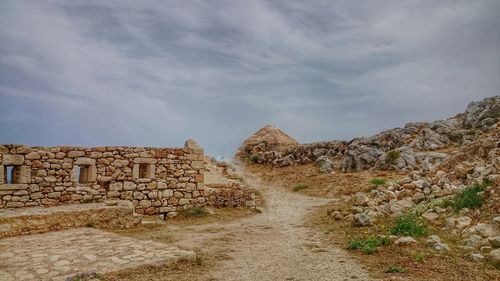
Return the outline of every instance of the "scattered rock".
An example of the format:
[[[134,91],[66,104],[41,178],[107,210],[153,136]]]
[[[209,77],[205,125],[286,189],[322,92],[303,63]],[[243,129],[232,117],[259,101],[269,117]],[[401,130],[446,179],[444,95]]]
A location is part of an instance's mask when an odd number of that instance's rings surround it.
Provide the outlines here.
[[[496,217],[495,216],[492,220],[492,222],[493,226],[497,229],[496,230],[500,231],[500,216]]]
[[[478,253],[473,253],[469,255],[469,257],[472,261],[479,262],[484,262],[485,258],[482,254]]]
[[[433,245],[433,249],[434,249],[439,252],[448,252],[449,250],[449,248],[447,244],[443,243],[436,243]]]
[[[354,197],[354,201],[355,205],[362,206],[366,206],[370,200],[366,194],[359,192],[357,193],[356,193]]]
[[[500,248],[498,249],[492,250],[488,255],[488,260],[496,266],[500,266]]]
[[[325,173],[329,173],[333,171],[334,165],[333,161],[329,158],[325,156],[320,156],[316,159],[315,163],[319,168],[320,172]]]
[[[354,220],[354,226],[362,227],[367,226],[373,225],[374,221],[374,218],[370,217],[368,214],[364,213],[358,213],[353,216]]]
[[[432,235],[427,238],[426,242],[428,245],[432,245],[437,243],[441,243],[442,242],[440,237],[436,235]]]
[[[417,241],[413,238],[410,236],[404,236],[406,237],[402,237],[396,240],[395,243],[397,245],[408,245],[417,243]]]
[[[500,248],[500,236],[496,236],[494,237],[490,237],[489,236],[488,241],[492,247],[499,248]]]
[[[482,237],[478,235],[474,234],[467,238],[463,240],[462,239],[462,244],[463,244],[470,247],[477,248],[481,245],[482,241]]]
[[[486,238],[494,236],[498,233],[497,232],[493,227],[491,224],[484,224],[480,223],[475,226],[474,227],[475,232],[481,236]]]
[[[439,214],[432,212],[427,212],[423,214],[422,213],[422,217],[427,220],[427,221],[432,222],[438,219],[439,218]]]

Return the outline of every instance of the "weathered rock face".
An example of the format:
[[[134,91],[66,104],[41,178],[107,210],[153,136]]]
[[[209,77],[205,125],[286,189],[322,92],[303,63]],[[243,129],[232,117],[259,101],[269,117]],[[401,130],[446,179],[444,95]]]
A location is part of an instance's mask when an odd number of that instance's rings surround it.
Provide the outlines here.
[[[328,158],[329,157],[324,156],[320,156],[316,159],[315,163],[319,168],[320,172],[325,173],[329,173],[333,171],[334,165],[333,161]]]
[[[255,133],[243,142],[242,146],[238,150],[236,153],[236,158],[241,158],[250,157],[253,155],[258,155],[264,152],[271,151],[283,151],[287,149],[298,145],[299,143],[291,137],[278,128],[271,125],[267,125],[260,129]]]
[[[464,128],[479,128],[483,130],[487,130],[493,125],[500,120],[500,96],[494,96],[483,100],[478,102],[471,102],[468,106],[464,114],[463,123]]]

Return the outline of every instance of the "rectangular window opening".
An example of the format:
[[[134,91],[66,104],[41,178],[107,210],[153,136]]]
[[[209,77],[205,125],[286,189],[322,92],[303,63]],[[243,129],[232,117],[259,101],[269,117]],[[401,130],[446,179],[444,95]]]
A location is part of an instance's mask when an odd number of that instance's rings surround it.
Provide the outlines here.
[[[143,163],[139,164],[139,178],[151,178],[151,169],[150,164],[141,164]]]
[[[15,184],[19,183],[20,173],[20,166],[16,165],[8,165],[4,166],[4,184]]]
[[[89,183],[90,181],[90,166],[82,165],[83,166],[78,166],[77,173],[78,183],[83,184]]]

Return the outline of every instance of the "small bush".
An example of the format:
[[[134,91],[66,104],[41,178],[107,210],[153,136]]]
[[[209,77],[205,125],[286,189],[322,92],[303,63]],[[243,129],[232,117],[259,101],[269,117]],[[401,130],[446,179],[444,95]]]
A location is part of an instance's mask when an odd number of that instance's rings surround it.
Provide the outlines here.
[[[201,217],[205,216],[209,214],[205,208],[201,206],[196,206],[198,207],[195,207],[187,209],[181,211],[180,214],[185,217]]]
[[[94,222],[89,222],[85,224],[85,227],[91,228],[95,228],[96,226]]]
[[[468,208],[473,209],[482,206],[483,199],[479,192],[483,191],[490,183],[485,181],[482,185],[477,184],[477,183],[472,186],[466,188],[462,191],[458,193],[451,199],[444,201],[443,204],[444,207],[450,207],[457,213],[464,208]]]
[[[400,157],[400,152],[395,150],[390,150],[392,151],[387,152],[385,156],[385,162],[389,164],[393,163],[396,160]]]
[[[101,278],[103,277],[96,273],[80,273],[72,277],[67,278],[66,280],[69,281],[84,281],[97,280],[101,280]]]
[[[249,160],[253,163],[258,163],[259,159],[260,159],[258,155],[253,155],[249,157]]]
[[[303,190],[304,189],[310,186],[306,185],[308,184],[304,184],[300,183],[302,184],[297,184],[292,187],[292,190],[296,192],[297,191]]]
[[[368,237],[370,238],[362,239],[357,239],[349,241],[347,248],[351,250],[359,250],[366,254],[372,254],[376,252],[378,247],[379,247],[383,245],[389,245],[390,241],[388,237]]]
[[[413,214],[408,214],[406,215],[402,215],[397,217],[394,225],[390,230],[391,234],[396,235],[402,235],[407,236],[420,237],[426,235],[428,231],[427,229],[427,225],[423,223],[418,221]]]
[[[391,265],[384,271],[387,273],[403,273],[407,271],[404,267],[397,265]]]
[[[425,259],[425,255],[423,253],[416,251],[414,252],[412,252],[412,257],[413,257],[415,261],[419,262],[423,262]]]
[[[201,266],[203,263],[203,258],[199,255],[201,254],[197,254],[195,260],[196,260],[196,264],[199,266]]]
[[[384,185],[387,182],[383,179],[378,178],[374,178],[370,180],[370,183],[375,186],[377,187],[380,186]]]

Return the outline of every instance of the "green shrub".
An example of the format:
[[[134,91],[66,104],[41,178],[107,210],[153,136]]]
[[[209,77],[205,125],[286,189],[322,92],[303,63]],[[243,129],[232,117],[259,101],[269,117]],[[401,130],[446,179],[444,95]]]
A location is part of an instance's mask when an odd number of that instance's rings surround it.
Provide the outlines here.
[[[387,182],[383,179],[378,178],[374,178],[370,180],[370,183],[375,186],[377,187],[380,186],[384,185]]]
[[[393,163],[396,160],[400,157],[400,152],[395,150],[390,150],[392,151],[387,152],[385,156],[385,162],[389,164]]]
[[[423,262],[425,259],[425,255],[423,253],[416,251],[414,252],[412,252],[412,257],[413,257],[415,261],[419,262]]]
[[[482,206],[483,199],[479,192],[483,191],[486,187],[492,184],[486,181],[481,185],[476,183],[472,186],[466,188],[462,191],[458,193],[452,198],[444,201],[443,204],[444,207],[450,207],[457,213],[464,208],[468,208],[473,209]]]
[[[258,162],[260,158],[258,155],[253,155],[249,157],[249,160],[253,163],[258,163]]]
[[[407,271],[404,267],[397,265],[391,265],[384,271],[387,273],[403,273]]]
[[[388,237],[368,237],[370,238],[362,239],[355,239],[348,242],[347,248],[351,250],[359,250],[366,254],[372,254],[376,252],[378,247],[382,246],[383,245],[389,245],[390,241]]]
[[[85,225],[85,227],[91,228],[95,228],[96,226],[95,222],[87,222]]]
[[[292,190],[296,192],[297,191],[303,190],[304,189],[310,186],[306,185],[308,184],[304,184],[300,183],[301,184],[295,184],[292,188]]]
[[[201,217],[205,216],[209,214],[207,210],[202,206],[196,206],[198,207],[189,208],[181,211],[180,214],[185,217]]]
[[[394,235],[402,235],[407,236],[420,237],[426,235],[428,231],[427,229],[427,225],[421,222],[417,221],[417,220],[414,214],[408,214],[402,215],[397,217],[394,226],[390,229],[390,233]]]

